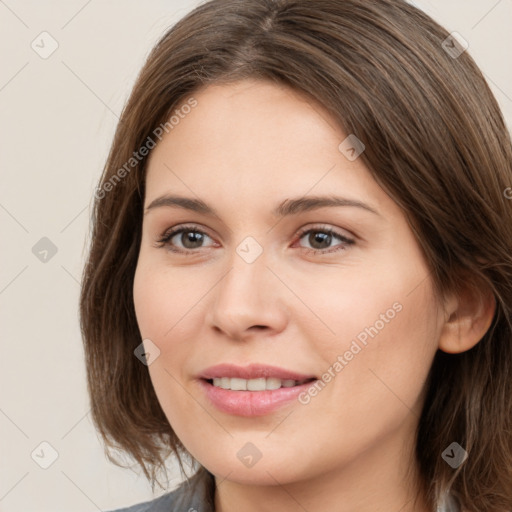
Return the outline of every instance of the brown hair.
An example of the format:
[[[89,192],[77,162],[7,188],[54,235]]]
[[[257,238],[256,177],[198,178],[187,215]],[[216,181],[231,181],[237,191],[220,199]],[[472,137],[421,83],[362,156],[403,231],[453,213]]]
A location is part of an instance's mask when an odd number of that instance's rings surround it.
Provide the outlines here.
[[[212,0],[197,7],[166,33],[149,55],[123,112],[95,199],[90,253],[84,271],[80,307],[92,417],[106,445],[132,455],[153,483],[170,453],[187,454],[160,407],[146,368],[133,354],[141,339],[135,316],[132,289],[141,236],[146,156],[126,165],[177,107],[204,86],[257,77],[300,90],[327,108],[347,134],[355,134],[367,147],[361,157],[376,180],[403,210],[427,259],[438,296],[471,285],[488,288],[496,300],[496,311],[491,327],[475,348],[456,355],[437,351],[426,385],[426,398],[418,426],[416,455],[429,504],[433,507],[448,488],[468,511],[499,512],[512,510],[512,336],[512,204],[504,193],[512,184],[512,144],[499,107],[477,66],[467,51],[458,56],[446,50],[447,32],[424,13],[402,0]],[[454,471],[440,455],[455,440],[469,453],[467,460]]]

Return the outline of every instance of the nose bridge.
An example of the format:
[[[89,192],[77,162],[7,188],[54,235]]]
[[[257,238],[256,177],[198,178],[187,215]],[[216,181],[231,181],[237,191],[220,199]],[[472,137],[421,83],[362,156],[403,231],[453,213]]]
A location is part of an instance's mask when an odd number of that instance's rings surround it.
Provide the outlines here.
[[[240,256],[239,249],[244,246],[239,246],[233,253],[230,259],[229,264],[230,268],[228,272],[219,284],[219,304],[229,308],[234,313],[237,311],[251,311],[261,303],[268,290],[268,275],[269,271],[266,266],[267,258],[263,253],[253,260],[248,260],[244,259],[244,255]]]
[[[236,248],[229,259],[229,268],[216,287],[215,299],[212,308],[212,323],[219,328],[232,336],[242,337],[245,331],[255,326],[263,326],[273,329],[281,329],[285,320],[282,305],[280,298],[279,283],[267,267],[270,255],[253,239],[245,239]]]

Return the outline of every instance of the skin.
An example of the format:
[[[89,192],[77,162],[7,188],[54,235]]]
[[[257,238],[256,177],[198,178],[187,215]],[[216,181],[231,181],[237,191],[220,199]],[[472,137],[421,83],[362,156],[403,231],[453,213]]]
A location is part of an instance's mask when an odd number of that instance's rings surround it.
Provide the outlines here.
[[[209,86],[193,95],[199,103],[153,149],[147,169],[143,234],[134,285],[135,308],[142,339],[150,339],[161,353],[148,368],[158,399],[175,433],[193,457],[216,476],[216,511],[341,511],[427,512],[428,508],[420,491],[414,504],[419,485],[413,454],[415,432],[424,396],[424,384],[437,349],[455,352],[467,350],[481,339],[492,319],[493,303],[471,295],[436,299],[426,262],[402,211],[376,183],[360,157],[350,162],[337,147],[347,136],[321,106],[295,90],[262,81],[248,80],[234,84]],[[197,374],[210,366],[226,362],[244,366],[250,363],[268,364],[320,377],[346,352],[357,335],[381,318],[397,302],[402,308],[306,406],[296,401],[268,415],[246,418],[218,411],[208,400],[198,384]],[[285,199],[306,196],[338,195],[366,203],[379,213],[352,206],[331,206],[278,219],[270,211]],[[170,206],[147,208],[158,197],[169,193],[203,200],[219,214],[214,216]],[[166,231],[186,224],[207,234],[194,247],[178,233],[167,246],[158,247],[158,241]],[[252,236],[264,250],[253,263],[247,263],[235,250],[247,236]],[[250,441],[263,455],[253,467],[245,467],[236,455]],[[326,227],[355,241],[346,245],[337,238],[314,243]],[[315,228],[317,232],[300,237],[299,230]],[[189,254],[171,252],[170,243]]]

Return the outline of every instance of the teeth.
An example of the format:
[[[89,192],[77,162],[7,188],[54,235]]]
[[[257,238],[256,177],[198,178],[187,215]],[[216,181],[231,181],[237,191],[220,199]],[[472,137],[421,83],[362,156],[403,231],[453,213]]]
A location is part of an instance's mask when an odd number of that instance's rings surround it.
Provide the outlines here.
[[[284,380],[276,378],[264,378],[248,379],[222,377],[222,378],[213,378],[213,385],[225,389],[240,391],[256,391],[275,390],[284,387],[292,387],[301,384],[306,381]]]

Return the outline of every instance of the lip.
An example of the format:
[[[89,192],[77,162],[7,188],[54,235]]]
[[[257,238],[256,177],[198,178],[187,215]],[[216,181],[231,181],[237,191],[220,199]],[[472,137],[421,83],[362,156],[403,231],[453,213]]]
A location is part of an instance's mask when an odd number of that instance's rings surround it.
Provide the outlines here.
[[[244,367],[231,364],[220,364],[207,368],[198,377],[202,379],[210,379],[223,377],[248,379],[263,378],[278,378],[282,380],[293,380],[300,381],[308,379],[316,379],[316,376],[312,375],[302,374],[274,366],[259,364],[252,364]]]
[[[262,416],[273,412],[296,400],[299,395],[310,387],[317,380],[315,376],[299,373],[273,366],[254,364],[244,367],[227,364],[221,364],[209,368],[201,373],[198,380],[200,387],[205,394],[210,403],[220,411],[232,415],[248,417]],[[276,390],[254,391],[236,391],[215,387],[209,380],[220,377],[251,379],[258,378],[278,378],[282,380],[293,380],[300,381],[308,379],[314,380],[292,387],[282,387]]]

